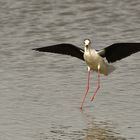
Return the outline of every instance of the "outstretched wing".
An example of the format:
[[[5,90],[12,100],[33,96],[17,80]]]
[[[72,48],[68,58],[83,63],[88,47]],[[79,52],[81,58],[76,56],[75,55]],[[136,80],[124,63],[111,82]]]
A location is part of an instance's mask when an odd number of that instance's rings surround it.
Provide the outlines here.
[[[113,44],[103,49],[98,51],[98,54],[103,57],[107,57],[106,58],[109,63],[112,63],[118,60],[120,60],[132,54],[140,51],[140,43],[115,43],[117,44]]]
[[[76,57],[82,60],[84,60],[83,56],[84,52],[84,50],[71,44],[57,44],[55,45],[49,46],[38,48],[32,49],[34,50],[43,52],[58,53],[59,54],[70,55],[74,57]]]

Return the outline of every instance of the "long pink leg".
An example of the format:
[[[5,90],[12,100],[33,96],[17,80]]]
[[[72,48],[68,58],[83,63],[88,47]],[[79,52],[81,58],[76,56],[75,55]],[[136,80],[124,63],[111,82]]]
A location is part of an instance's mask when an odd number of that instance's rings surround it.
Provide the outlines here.
[[[86,90],[84,97],[81,104],[80,108],[81,110],[85,101],[85,99],[89,90],[89,86],[90,78],[90,68],[88,66],[88,78]]]
[[[95,97],[100,87],[100,65],[98,65],[98,78],[97,87],[91,99],[92,102]]]

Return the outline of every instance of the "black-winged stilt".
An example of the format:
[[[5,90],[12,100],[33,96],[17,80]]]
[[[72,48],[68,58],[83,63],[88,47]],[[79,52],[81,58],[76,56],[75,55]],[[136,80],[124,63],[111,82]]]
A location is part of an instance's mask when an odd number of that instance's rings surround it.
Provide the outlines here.
[[[88,79],[87,83],[86,92],[83,99],[81,104],[80,107],[82,110],[83,105],[89,89],[90,71],[92,70],[98,72],[98,78],[97,87],[92,97],[91,96],[91,101],[93,100],[96,94],[100,87],[100,73],[106,75],[110,74],[111,72],[115,70],[115,67],[109,64],[110,63],[112,63],[118,60],[120,60],[132,54],[140,51],[140,43],[116,43],[109,46],[100,50],[96,50],[93,48],[91,48],[91,42],[89,39],[85,39],[84,42],[84,49],[82,49],[78,47],[71,44],[64,44],[66,43],[61,44],[57,44],[55,45],[38,48],[32,49],[34,50],[43,52],[60,53],[58,54],[70,55],[74,57],[76,57],[86,62],[88,67]],[[108,63],[102,59],[105,57],[107,59]]]

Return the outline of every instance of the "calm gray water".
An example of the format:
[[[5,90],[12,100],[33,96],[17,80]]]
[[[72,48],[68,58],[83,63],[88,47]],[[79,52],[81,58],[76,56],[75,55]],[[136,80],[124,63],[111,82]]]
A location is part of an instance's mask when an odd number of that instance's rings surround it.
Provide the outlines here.
[[[117,42],[140,42],[140,1],[138,0],[79,0],[50,0],[0,0],[0,139],[3,140],[123,140],[130,139],[140,140],[140,53],[135,54],[113,65],[118,69],[107,77],[101,76],[101,88],[97,95],[95,101],[91,103],[90,99],[96,86],[97,74],[93,72],[92,77],[90,92],[85,104],[83,111],[80,111],[79,107],[84,94],[87,77],[87,68],[85,63],[77,59],[72,57],[54,54],[34,52],[32,48],[40,47],[64,42],[74,44],[81,47],[85,38],[91,39],[93,46],[97,49],[110,45]]]

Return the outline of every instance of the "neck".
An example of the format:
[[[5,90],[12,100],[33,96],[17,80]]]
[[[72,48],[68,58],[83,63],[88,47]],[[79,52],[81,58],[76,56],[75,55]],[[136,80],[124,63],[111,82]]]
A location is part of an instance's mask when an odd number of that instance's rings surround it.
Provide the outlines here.
[[[89,51],[90,46],[88,44],[88,47],[85,46],[84,49],[85,52]]]

